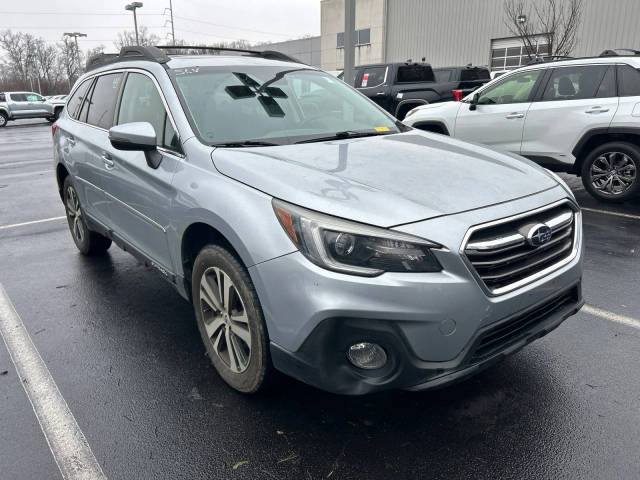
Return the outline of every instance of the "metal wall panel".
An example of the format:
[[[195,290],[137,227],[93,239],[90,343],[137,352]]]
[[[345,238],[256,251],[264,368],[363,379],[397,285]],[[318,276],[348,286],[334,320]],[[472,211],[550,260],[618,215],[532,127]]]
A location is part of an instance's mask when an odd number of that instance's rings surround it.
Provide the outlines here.
[[[504,23],[504,0],[388,0],[388,7],[386,57],[388,61],[419,60],[423,57],[434,66],[462,65],[469,63],[477,65],[487,65],[489,61],[491,40],[512,36]],[[640,0],[584,0],[584,10],[578,34],[578,45],[572,55],[578,56],[597,55],[607,48],[631,48],[640,49],[640,34],[637,24],[640,17]]]
[[[321,61],[321,41],[320,36],[312,37],[275,43],[265,44],[255,47],[259,51],[268,50],[274,50],[294,57],[304,63],[316,67],[320,67]]]

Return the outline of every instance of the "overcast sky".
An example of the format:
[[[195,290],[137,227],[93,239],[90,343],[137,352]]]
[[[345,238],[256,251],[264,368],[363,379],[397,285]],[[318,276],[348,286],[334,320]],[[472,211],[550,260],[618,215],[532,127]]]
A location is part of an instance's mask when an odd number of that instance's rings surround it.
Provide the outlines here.
[[[243,39],[253,42],[269,41],[274,42],[320,33],[320,0],[173,0],[173,5],[176,37],[195,43],[207,43]],[[76,31],[88,34],[88,38],[80,39],[81,48],[85,50],[103,44],[110,51],[116,51],[113,42],[118,32],[125,30],[133,30],[133,20],[131,12],[123,10],[128,0],[0,0],[0,30],[8,29],[32,33],[51,42],[60,41],[63,32]],[[170,25],[166,20],[170,17],[162,15],[165,7],[169,7],[169,0],[143,0],[144,6],[138,10],[138,25],[144,25],[163,40],[169,39]]]

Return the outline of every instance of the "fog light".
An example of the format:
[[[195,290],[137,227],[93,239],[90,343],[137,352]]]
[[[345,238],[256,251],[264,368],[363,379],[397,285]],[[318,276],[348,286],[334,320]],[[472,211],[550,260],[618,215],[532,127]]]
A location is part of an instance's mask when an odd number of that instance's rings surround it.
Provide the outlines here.
[[[364,342],[352,344],[349,349],[347,355],[350,362],[355,366],[362,369],[377,369],[383,367],[387,361],[387,356],[385,351],[379,344]]]

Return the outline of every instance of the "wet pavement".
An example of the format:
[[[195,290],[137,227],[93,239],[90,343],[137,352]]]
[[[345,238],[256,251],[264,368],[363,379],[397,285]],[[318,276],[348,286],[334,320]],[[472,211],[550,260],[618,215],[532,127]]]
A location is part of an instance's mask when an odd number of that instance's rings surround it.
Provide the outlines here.
[[[78,254],[63,219],[9,228],[2,226],[64,215],[52,171],[50,129],[48,123],[24,122],[0,128],[0,279],[106,475],[112,479],[168,478],[173,479],[309,479],[598,478],[639,479],[640,475],[640,328],[584,311],[566,321],[558,329],[500,364],[461,384],[428,393],[390,392],[363,397],[337,397],[286,378],[268,395],[248,397],[233,393],[217,376],[205,355],[191,308],[162,278],[114,246],[105,258],[87,259]],[[586,245],[584,296],[590,306],[636,320],[640,318],[640,217],[640,203],[607,206],[590,199],[576,178],[567,177],[583,207]],[[0,478],[13,480],[61,478],[4,344],[0,342]]]

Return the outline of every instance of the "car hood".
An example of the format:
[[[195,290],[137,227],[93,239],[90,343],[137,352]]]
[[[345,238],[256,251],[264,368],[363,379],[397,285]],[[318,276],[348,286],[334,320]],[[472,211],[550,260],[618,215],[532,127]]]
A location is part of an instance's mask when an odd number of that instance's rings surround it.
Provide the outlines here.
[[[530,195],[557,186],[557,182],[536,165],[527,160],[443,136],[413,130],[405,133],[364,138],[272,147],[230,148],[216,148],[212,153],[213,164],[223,174],[277,198],[324,213],[378,226],[388,227],[479,208]]]

